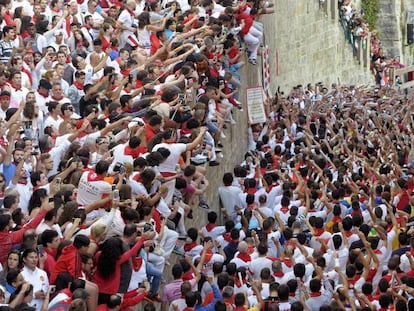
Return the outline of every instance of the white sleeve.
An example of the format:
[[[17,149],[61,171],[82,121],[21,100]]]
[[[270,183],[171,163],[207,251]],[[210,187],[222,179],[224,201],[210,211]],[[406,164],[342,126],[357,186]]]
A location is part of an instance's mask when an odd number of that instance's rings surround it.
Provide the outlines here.
[[[354,289],[355,289],[359,291],[361,291],[362,285],[366,282],[365,278],[361,277],[354,285]]]

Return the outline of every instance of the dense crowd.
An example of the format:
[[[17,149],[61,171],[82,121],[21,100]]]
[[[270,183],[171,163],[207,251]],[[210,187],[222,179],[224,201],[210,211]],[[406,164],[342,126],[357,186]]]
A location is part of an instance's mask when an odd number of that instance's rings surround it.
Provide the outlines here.
[[[401,95],[380,81],[378,89],[350,86],[312,84],[296,87],[287,94],[279,92],[265,103],[267,123],[249,125],[249,146],[244,161],[225,174],[219,192],[221,209],[207,201],[205,194],[210,185],[205,175],[208,169],[214,170],[223,154],[226,129],[236,123],[232,117],[244,108],[237,95],[240,90],[240,70],[246,56],[250,66],[256,65],[264,28],[254,18],[273,11],[272,4],[264,1],[144,1],[73,0],[69,2],[53,1],[2,0],[0,4],[2,35],[0,42],[0,233],[0,310],[130,310],[145,301],[144,310],[245,310],[413,310],[414,274],[411,197],[414,188],[413,93]],[[187,220],[194,217],[193,210],[201,208],[208,213],[208,223],[189,228]],[[181,256],[176,264],[170,256],[173,252]],[[174,280],[169,282],[165,275],[170,269]]]
[[[152,310],[161,300],[161,284],[166,281],[165,268],[173,251],[180,255],[185,253],[183,245],[188,238],[186,219],[193,218],[193,208],[211,209],[205,195],[210,183],[205,176],[207,168],[219,165],[226,129],[236,124],[232,115],[243,109],[237,95],[240,89],[240,75],[238,71],[245,63],[245,53],[251,66],[256,65],[259,46],[262,42],[262,25],[254,20],[261,14],[272,13],[272,4],[260,1],[234,3],[228,0],[163,1],[50,0],[0,0],[1,39],[0,44],[0,250],[0,310],[128,310],[147,299],[146,310]]]

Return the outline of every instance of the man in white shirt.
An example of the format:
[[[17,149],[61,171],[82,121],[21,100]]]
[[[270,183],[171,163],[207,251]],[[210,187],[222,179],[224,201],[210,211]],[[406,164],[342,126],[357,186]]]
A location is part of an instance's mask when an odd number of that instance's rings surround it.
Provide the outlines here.
[[[165,132],[164,131],[163,142],[154,146],[152,151],[156,151],[160,148],[163,147],[169,150],[170,154],[164,162],[159,165],[159,169],[163,177],[170,177],[176,174],[176,166],[178,163],[181,154],[186,151],[191,150],[201,143],[205,133],[207,129],[201,126],[199,135],[194,139],[191,143],[187,144],[176,143],[177,136],[175,130],[169,130]],[[168,187],[168,193],[165,199],[166,203],[169,204],[171,203],[175,187],[175,179],[164,184]]]
[[[48,108],[49,115],[46,119],[44,124],[44,128],[50,126],[55,130],[53,131],[58,132],[60,124],[64,121],[60,116],[61,112],[61,104],[57,102],[53,101],[49,103]]]
[[[11,92],[10,91],[11,95],[10,107],[18,108],[20,106],[21,102],[26,100],[26,96],[29,91],[29,90],[22,85],[22,77],[21,72],[17,71],[12,73],[11,78],[11,82],[10,86]]]
[[[224,212],[226,217],[236,222],[238,217],[237,214],[237,210],[242,208],[243,204],[241,201],[239,194],[243,191],[238,187],[232,185],[234,179],[232,173],[225,173],[223,177],[223,184],[225,185],[218,188],[219,193],[220,201],[223,207],[222,211]]]
[[[133,48],[138,47],[138,40],[135,34],[137,29],[133,27],[135,15],[136,3],[134,0],[128,0],[125,8],[118,17],[117,24],[122,32],[121,36],[120,45],[122,49],[127,43]]]
[[[95,171],[91,170],[85,171],[82,175],[79,182],[78,188],[77,203],[81,206],[85,206],[107,197],[111,194],[112,188],[110,184],[103,179],[107,176],[109,166],[109,162],[102,160],[97,163],[95,167]],[[95,215],[91,216],[95,216],[99,215],[95,212],[91,212]]]
[[[41,269],[37,268],[38,260],[38,255],[35,249],[26,249],[22,255],[24,266],[21,273],[24,278],[26,282],[28,282],[33,285],[33,299],[30,303],[31,306],[36,307],[37,311],[41,310],[45,296],[49,286],[49,282],[48,277],[45,271]]]

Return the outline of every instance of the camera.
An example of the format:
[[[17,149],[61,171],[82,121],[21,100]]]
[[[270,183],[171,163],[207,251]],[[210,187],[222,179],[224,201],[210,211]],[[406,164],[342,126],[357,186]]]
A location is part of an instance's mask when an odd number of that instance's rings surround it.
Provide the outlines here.
[[[115,172],[117,172],[121,174],[125,173],[125,167],[122,163],[118,162],[117,162],[114,167],[113,170]]]
[[[147,223],[144,225],[143,232],[153,231],[153,226],[151,224]]]

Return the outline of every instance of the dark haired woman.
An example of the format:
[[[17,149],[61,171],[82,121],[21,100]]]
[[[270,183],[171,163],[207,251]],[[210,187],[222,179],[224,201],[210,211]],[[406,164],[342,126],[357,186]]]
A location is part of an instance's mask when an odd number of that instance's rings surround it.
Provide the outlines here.
[[[144,244],[145,240],[151,236],[152,232],[146,232],[136,244],[127,252],[123,253],[122,242],[119,238],[108,238],[100,247],[100,251],[96,254],[95,259],[97,263],[97,269],[93,279],[94,283],[98,285],[99,293],[98,304],[104,304],[109,300],[110,296],[117,293],[119,288],[121,273],[121,265],[135,255]]]

